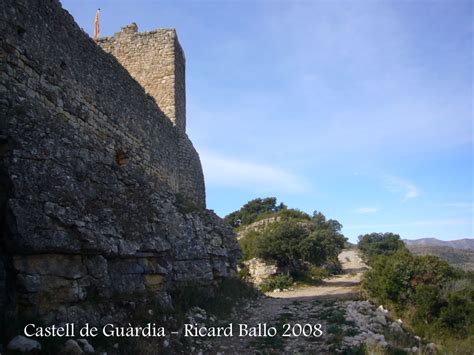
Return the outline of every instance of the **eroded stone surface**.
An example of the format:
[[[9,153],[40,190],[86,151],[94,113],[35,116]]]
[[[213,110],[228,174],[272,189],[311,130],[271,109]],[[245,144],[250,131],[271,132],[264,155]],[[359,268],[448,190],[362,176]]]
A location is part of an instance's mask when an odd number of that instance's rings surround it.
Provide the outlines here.
[[[125,318],[124,305],[145,303],[152,298],[169,305],[169,290],[189,281],[209,285],[219,278],[233,274],[239,249],[233,231],[214,213],[205,209],[204,181],[198,155],[184,131],[174,126],[166,115],[167,108],[161,108],[111,55],[105,52],[78,27],[57,1],[5,1],[0,12],[0,93],[0,201],[3,230],[0,240],[0,303],[1,329],[11,320],[22,315],[37,315],[47,323],[82,322],[102,323]]]
[[[271,262],[265,261],[257,258],[253,258],[244,262],[244,263],[248,269],[249,277],[252,283],[259,287],[262,283],[271,276],[277,275],[281,271],[276,262]]]

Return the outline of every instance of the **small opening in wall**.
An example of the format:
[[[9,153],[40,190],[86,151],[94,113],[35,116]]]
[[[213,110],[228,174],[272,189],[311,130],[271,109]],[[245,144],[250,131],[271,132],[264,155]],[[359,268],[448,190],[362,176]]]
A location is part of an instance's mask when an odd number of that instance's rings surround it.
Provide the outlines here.
[[[65,62],[63,61],[60,62],[60,67],[61,69],[65,69],[67,66]]]
[[[128,162],[128,158],[123,150],[118,150],[116,153],[115,158],[115,162],[116,160],[117,165],[122,166],[126,165]]]
[[[8,140],[5,136],[1,135],[0,136],[0,158],[3,157],[8,150],[9,148]]]
[[[21,27],[22,26],[17,26],[17,33],[19,36],[23,36],[26,31],[25,28]]]

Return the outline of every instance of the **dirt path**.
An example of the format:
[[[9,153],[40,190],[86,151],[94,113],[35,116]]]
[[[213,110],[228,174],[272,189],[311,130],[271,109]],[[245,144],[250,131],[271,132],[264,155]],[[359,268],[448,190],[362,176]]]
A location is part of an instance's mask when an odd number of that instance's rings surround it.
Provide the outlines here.
[[[343,270],[343,274],[324,280],[321,285],[315,286],[302,287],[294,290],[283,292],[271,292],[265,294],[271,298],[307,299],[352,299],[356,298],[359,292],[359,286],[363,272],[367,269],[367,265],[362,260],[359,256],[356,250],[344,250],[339,254],[338,258],[342,265]]]
[[[361,276],[367,267],[360,258],[356,250],[345,250],[338,257],[343,267],[343,274],[323,281],[322,285],[304,287],[282,292],[272,292],[265,294],[269,297],[261,298],[238,310],[231,321],[237,326],[241,324],[256,328],[262,325],[272,326],[278,329],[278,336],[272,337],[219,337],[201,345],[204,352],[227,354],[272,353],[332,353],[341,345],[344,335],[359,332],[350,322],[346,324],[346,317],[344,300],[351,300],[358,299]],[[298,336],[282,337],[285,327],[298,331],[300,326],[313,326],[320,325],[324,333],[321,337],[309,336]]]

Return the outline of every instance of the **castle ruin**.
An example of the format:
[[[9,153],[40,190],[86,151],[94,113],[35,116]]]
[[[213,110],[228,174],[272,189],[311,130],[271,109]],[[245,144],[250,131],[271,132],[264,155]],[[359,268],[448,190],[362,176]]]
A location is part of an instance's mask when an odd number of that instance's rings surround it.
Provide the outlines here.
[[[185,83],[185,60],[184,53],[178,40],[175,29],[160,29],[139,34],[137,25],[135,23],[125,27],[112,37],[99,38],[98,44],[107,52],[112,54],[127,70],[130,74],[155,100],[164,113],[179,130],[186,132],[186,106]]]
[[[126,28],[114,37],[95,42],[81,30],[57,0],[4,0],[0,14],[0,206],[0,336],[7,337],[11,324],[32,316],[47,324],[71,322],[102,324],[108,321],[128,320],[130,309],[151,301],[166,305],[171,303],[170,291],[188,283],[208,285],[233,274],[240,251],[233,230],[211,211],[205,209],[204,179],[198,154],[186,134],[184,56],[174,30],[159,30],[144,34],[137,33],[134,26]]]

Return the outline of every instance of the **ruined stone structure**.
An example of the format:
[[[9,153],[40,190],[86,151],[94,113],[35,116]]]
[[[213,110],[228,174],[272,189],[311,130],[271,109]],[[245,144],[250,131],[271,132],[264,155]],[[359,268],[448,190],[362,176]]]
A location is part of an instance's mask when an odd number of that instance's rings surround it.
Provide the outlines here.
[[[218,216],[205,209],[204,181],[199,157],[185,133],[184,58],[174,30],[161,30],[145,35],[124,31],[115,38],[101,42],[102,46],[118,56],[120,61],[102,49],[79,28],[57,0],[5,0],[0,11],[0,292],[0,329],[5,330],[12,320],[33,316],[50,324],[71,321],[101,323],[126,318],[123,308],[131,302],[135,305],[154,299],[169,305],[169,291],[187,281],[206,285],[233,274],[239,250],[234,233]],[[145,60],[151,59],[149,77],[153,80],[147,84]],[[126,57],[125,37],[130,40],[130,57]],[[147,54],[141,59],[131,54],[141,50]],[[143,60],[134,68],[133,60]],[[131,76],[119,61],[131,71]]]
[[[186,127],[185,72],[185,60],[183,51],[179,43],[175,29],[159,29],[154,31],[142,33],[137,32],[138,28],[136,24],[132,24],[113,36],[99,39],[98,44],[106,51],[114,55],[126,69],[156,101],[159,106],[174,125],[184,132]]]

